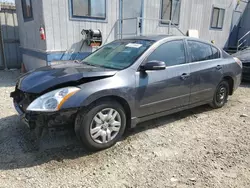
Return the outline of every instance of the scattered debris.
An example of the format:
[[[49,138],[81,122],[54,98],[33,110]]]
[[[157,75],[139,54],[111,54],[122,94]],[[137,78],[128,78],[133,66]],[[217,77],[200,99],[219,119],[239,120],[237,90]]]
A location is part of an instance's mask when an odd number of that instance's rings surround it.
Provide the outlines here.
[[[189,178],[190,181],[195,182],[196,182],[196,178]]]
[[[229,178],[233,178],[233,179],[237,178],[237,174],[235,173],[224,173],[224,176]]]
[[[240,117],[248,117],[248,115],[246,114],[241,114]]]
[[[177,182],[179,180],[173,177],[169,180],[172,182]]]

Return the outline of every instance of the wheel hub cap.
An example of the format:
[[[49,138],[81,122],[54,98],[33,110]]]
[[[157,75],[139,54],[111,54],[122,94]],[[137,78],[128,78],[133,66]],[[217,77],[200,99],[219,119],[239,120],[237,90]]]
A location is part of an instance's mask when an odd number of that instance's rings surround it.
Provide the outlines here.
[[[102,127],[103,129],[107,129],[109,126],[110,125],[106,122],[105,122]]]
[[[121,116],[115,109],[109,108],[102,110],[95,115],[91,123],[90,129],[90,133],[91,137],[96,143],[103,144],[107,143],[113,140],[118,134],[120,130],[121,126]]]
[[[226,88],[222,86],[218,91],[217,96],[217,100],[220,104],[221,103],[224,101],[226,94]]]

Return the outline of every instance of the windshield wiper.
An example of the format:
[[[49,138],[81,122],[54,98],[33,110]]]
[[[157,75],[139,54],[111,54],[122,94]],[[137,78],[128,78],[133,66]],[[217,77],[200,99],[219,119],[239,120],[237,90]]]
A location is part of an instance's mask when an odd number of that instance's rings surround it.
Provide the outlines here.
[[[101,67],[109,69],[117,70],[121,70],[121,69],[107,66],[101,65],[103,66],[99,66]]]
[[[91,64],[87,62],[82,61],[81,63],[94,67],[98,67],[98,66]]]
[[[102,65],[91,64],[87,62],[82,61],[81,63],[94,67],[104,68],[116,70],[121,70],[121,69],[108,66]]]

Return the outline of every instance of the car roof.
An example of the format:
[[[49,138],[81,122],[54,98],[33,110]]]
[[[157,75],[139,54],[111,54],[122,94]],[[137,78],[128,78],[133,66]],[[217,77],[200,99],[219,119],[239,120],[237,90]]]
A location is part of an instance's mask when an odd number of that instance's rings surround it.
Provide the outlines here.
[[[185,39],[196,40],[202,42],[208,43],[208,42],[198,38],[196,38],[185,36],[168,35],[150,35],[148,36],[140,36],[126,37],[122,39],[127,40],[149,40],[154,41],[156,42],[166,38],[173,39],[183,39],[187,38]]]
[[[159,41],[166,38],[176,37],[177,36],[169,35],[151,35],[145,36],[141,35],[143,36],[138,36],[126,37],[122,39],[127,40],[125,39],[130,40],[148,40],[155,41]]]
[[[130,39],[133,40],[146,40],[157,41],[161,40],[165,38],[169,38],[173,36],[174,35],[151,35],[147,36],[139,36],[127,37],[123,39],[127,40],[125,39],[130,40]]]
[[[156,42],[167,38],[175,40],[182,39],[188,39],[190,40],[202,42],[213,46],[219,49],[220,49],[220,48],[216,46],[217,45],[211,43],[208,41],[203,40],[199,38],[197,38],[186,36],[182,35],[184,36],[168,35],[150,35],[146,36],[140,36],[126,37],[120,40],[148,40]]]

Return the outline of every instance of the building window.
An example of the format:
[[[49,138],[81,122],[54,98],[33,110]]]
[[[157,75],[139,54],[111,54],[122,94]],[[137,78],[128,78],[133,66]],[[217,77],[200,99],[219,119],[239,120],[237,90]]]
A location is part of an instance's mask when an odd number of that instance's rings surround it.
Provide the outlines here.
[[[106,19],[106,0],[71,0],[72,4],[72,16],[75,17],[86,18],[103,19],[103,20]]]
[[[164,24],[169,24],[169,20],[171,20],[171,23],[175,25],[179,25],[180,12],[181,0],[162,0],[161,13],[161,19],[162,19],[161,23]]]
[[[24,20],[28,20],[33,19],[32,5],[31,0],[21,0],[22,5],[23,15]]]
[[[214,7],[212,13],[211,28],[220,29],[224,28],[223,27],[225,13],[225,9],[218,8]]]

